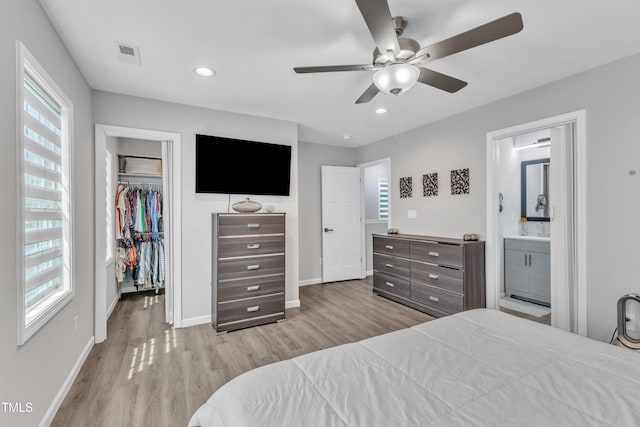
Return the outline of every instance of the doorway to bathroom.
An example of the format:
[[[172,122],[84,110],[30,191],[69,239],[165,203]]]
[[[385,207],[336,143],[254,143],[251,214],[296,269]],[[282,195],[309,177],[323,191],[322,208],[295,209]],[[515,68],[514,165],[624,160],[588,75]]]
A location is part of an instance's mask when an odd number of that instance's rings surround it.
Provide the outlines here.
[[[500,310],[545,324],[551,325],[551,282],[550,259],[551,231],[549,214],[551,202],[550,194],[551,148],[551,128],[499,138],[497,142],[498,147],[499,235],[498,243],[500,255]]]
[[[586,158],[585,111],[571,113],[487,133],[487,308],[516,310],[524,317],[548,323],[555,327],[586,335]]]

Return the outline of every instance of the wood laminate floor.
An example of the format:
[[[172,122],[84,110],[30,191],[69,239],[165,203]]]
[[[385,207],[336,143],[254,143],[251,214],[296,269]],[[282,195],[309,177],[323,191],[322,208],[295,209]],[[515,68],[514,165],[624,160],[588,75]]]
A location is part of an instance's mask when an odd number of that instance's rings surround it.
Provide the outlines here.
[[[113,427],[139,426],[170,427],[185,427],[194,412],[219,387],[236,376],[253,368],[314,351],[375,336],[431,320],[430,316],[373,294],[371,280],[367,279],[300,287],[300,308],[287,310],[287,321],[216,335],[211,325],[174,329],[164,323],[164,296],[152,293],[124,295],[108,321],[108,340],[94,347],[54,419],[52,426]]]

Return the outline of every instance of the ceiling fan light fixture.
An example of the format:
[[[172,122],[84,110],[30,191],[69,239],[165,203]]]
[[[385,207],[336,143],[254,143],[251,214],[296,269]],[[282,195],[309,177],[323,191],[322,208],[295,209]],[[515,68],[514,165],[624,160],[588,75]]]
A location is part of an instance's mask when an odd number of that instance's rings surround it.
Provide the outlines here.
[[[373,81],[376,87],[382,92],[395,95],[408,90],[415,85],[420,75],[420,71],[418,67],[414,65],[405,63],[395,63],[379,70],[373,75]]]

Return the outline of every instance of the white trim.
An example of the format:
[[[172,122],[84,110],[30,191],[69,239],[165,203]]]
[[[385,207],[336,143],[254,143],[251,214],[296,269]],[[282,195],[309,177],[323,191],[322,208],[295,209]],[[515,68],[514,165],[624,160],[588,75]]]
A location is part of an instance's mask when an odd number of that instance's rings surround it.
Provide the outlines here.
[[[298,299],[294,300],[286,301],[285,305],[285,309],[295,308],[300,307],[300,301],[301,300]]]
[[[208,315],[201,316],[190,318],[182,319],[182,326],[183,328],[195,326],[205,324],[210,324],[211,322],[211,316],[210,314]]]
[[[486,161],[487,211],[486,260],[486,304],[488,308],[498,309],[501,292],[498,273],[500,269],[498,212],[496,200],[498,200],[498,170],[496,166],[498,162],[497,140],[519,134],[548,128],[570,123],[575,123],[576,134],[574,149],[575,199],[576,203],[574,225],[576,232],[575,258],[576,266],[575,290],[576,312],[574,318],[575,332],[581,335],[587,336],[587,292],[588,288],[587,271],[587,192],[586,117],[586,110],[580,110],[487,133],[486,139],[487,143]]]
[[[318,284],[322,283],[322,278],[313,278],[315,279],[310,279],[299,281],[298,287],[299,285],[299,287],[303,286],[307,286],[310,285]]]
[[[172,181],[170,191],[171,214],[168,237],[172,238],[171,245],[172,257],[166,261],[170,263],[169,280],[173,289],[173,302],[174,326],[178,328],[182,327],[182,282],[181,259],[182,255],[181,212],[181,134],[176,133],[108,125],[95,124],[95,206],[96,224],[104,224],[106,220],[102,202],[106,198],[104,185],[106,180],[105,174],[104,153],[106,149],[106,137],[110,136],[159,141],[170,141],[173,147],[170,158],[172,173]],[[95,226],[95,337],[96,343],[102,342],[107,338],[106,319],[106,279],[105,250],[106,244],[103,226]]]
[[[373,270],[369,270],[366,272],[366,276],[368,277],[373,275]]]
[[[94,337],[91,336],[73,367],[53,401],[39,424],[39,427],[49,426],[52,422],[58,410],[62,404],[82,367],[89,355],[94,345]]]
[[[18,254],[17,261],[17,345],[22,346],[75,297],[74,231],[74,154],[74,107],[71,101],[21,41],[17,40],[16,45],[16,151],[16,187],[16,249]],[[62,118],[61,147],[67,148],[60,153],[63,167],[66,155],[67,175],[62,171],[62,184],[67,186],[68,227],[63,228],[62,240],[68,240],[68,261],[69,279],[69,289],[57,291],[39,303],[40,307],[32,316],[31,324],[27,325],[25,301],[24,257],[24,140],[24,78],[27,73],[60,107]]]
[[[106,312],[106,319],[108,320],[113,312],[119,300],[120,300],[120,296],[119,291],[118,293],[114,298]]]

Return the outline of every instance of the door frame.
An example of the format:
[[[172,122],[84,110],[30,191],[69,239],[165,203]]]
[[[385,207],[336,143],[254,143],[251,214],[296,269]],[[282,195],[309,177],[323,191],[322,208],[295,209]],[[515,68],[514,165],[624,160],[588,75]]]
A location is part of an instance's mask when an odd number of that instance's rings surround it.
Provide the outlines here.
[[[582,336],[587,336],[587,291],[588,287],[587,272],[587,192],[586,113],[585,109],[564,114],[489,132],[486,137],[487,147],[486,161],[487,181],[487,227],[486,250],[486,303],[488,308],[499,309],[501,291],[500,286],[500,236],[499,217],[497,200],[499,195],[498,177],[499,175],[498,140],[507,137],[571,123],[575,124],[574,154],[572,159],[566,159],[573,162],[575,199],[573,224],[575,231],[575,251],[574,266],[575,288],[573,292],[573,300],[575,304],[574,318],[575,332]],[[565,170],[566,164],[560,165]],[[554,308],[552,303],[552,320]]]
[[[182,295],[181,278],[182,255],[181,246],[181,134],[177,133],[99,124],[95,124],[95,219],[96,223],[95,232],[95,317],[94,330],[95,344],[105,341],[107,337],[107,286],[106,238],[104,225],[106,221],[106,215],[104,206],[106,179],[106,165],[105,161],[106,145],[107,136],[160,141],[167,141],[172,147],[168,154],[166,162],[172,171],[169,184],[170,188],[170,199],[172,215],[169,219],[168,229],[172,247],[172,256],[167,258],[169,278],[173,291],[173,314],[175,327],[182,327],[181,299]]]

